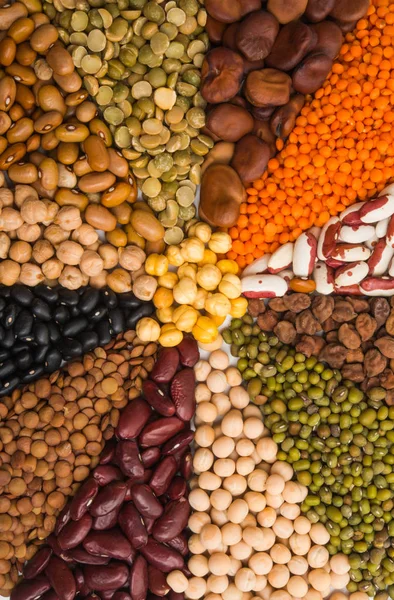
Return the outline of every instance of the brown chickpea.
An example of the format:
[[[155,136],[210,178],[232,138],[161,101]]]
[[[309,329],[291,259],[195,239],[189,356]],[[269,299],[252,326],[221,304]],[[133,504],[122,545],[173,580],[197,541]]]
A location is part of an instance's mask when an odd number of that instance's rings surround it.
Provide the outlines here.
[[[28,262],[31,258],[32,254],[32,249],[30,244],[24,241],[19,241],[13,243],[10,248],[9,253],[9,257],[16,262],[20,263],[24,263]]]

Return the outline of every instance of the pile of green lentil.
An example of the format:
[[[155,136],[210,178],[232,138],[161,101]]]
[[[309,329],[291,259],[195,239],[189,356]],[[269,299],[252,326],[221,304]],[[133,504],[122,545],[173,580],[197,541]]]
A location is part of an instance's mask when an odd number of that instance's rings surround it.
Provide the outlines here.
[[[200,0],[180,0],[167,2],[164,7],[154,1],[142,0],[118,0],[114,2],[103,0],[46,0],[43,4],[44,11],[58,28],[60,38],[68,49],[85,88],[98,107],[113,136],[114,144],[128,161],[137,180],[138,185],[151,208],[158,213],[162,225],[167,229],[166,244],[178,244],[183,240],[183,225],[195,217],[194,196],[201,177],[201,167],[205,156],[213,146],[213,140],[199,132],[205,125],[205,103],[199,91],[201,66],[209,44],[208,35],[204,30],[207,14]]]
[[[255,403],[261,406],[265,424],[279,448],[278,459],[291,463],[297,480],[308,487],[309,493],[302,505],[302,510],[311,521],[324,523],[332,537],[327,547],[331,555],[342,552],[349,556],[351,566],[349,592],[363,591],[379,600],[394,598],[394,409],[385,403],[386,390],[381,387],[373,387],[364,392],[354,383],[343,378],[339,370],[329,368],[313,356],[309,357],[282,343],[275,335],[262,332],[249,314],[240,319],[233,319],[229,328],[223,332],[223,338],[231,347],[231,354],[239,359],[237,365],[241,372],[249,393]]]

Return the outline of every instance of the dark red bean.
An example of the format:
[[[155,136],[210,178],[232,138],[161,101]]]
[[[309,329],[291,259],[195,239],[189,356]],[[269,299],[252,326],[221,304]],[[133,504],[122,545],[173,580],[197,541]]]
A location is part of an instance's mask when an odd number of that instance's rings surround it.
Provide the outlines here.
[[[41,600],[59,600],[59,599],[55,591],[51,589],[49,591],[45,592],[45,593],[41,598]]]
[[[147,401],[142,398],[137,398],[131,402],[122,410],[117,428],[116,429],[116,435],[122,439],[136,439],[149,419],[152,415],[152,411]]]
[[[21,582],[12,590],[11,595],[11,600],[34,600],[42,595],[50,589],[51,585],[47,577],[41,575],[35,579]]]
[[[182,556],[186,556],[187,555],[189,551],[188,547],[188,543],[186,535],[183,532],[176,536],[167,542],[168,545],[175,550],[179,552]]]
[[[69,553],[65,551],[63,551],[58,542],[58,540],[54,535],[50,535],[46,540],[47,545],[50,546],[50,547],[55,555],[61,558],[66,562],[73,562],[73,560]]]
[[[100,592],[100,596],[101,600],[112,600],[116,592],[116,590],[112,590],[114,589],[110,590],[105,590]]]
[[[64,561],[57,557],[52,556],[46,568],[46,574],[50,583],[60,600],[73,600],[76,594],[76,583],[72,572]]]
[[[161,452],[159,448],[157,447],[152,447],[145,449],[141,454],[141,459],[143,464],[145,468],[148,468],[152,466],[158,462],[161,457]]]
[[[147,562],[143,556],[139,555],[135,561],[131,569],[130,574],[130,593],[132,600],[145,600],[148,590],[148,566]]]
[[[131,490],[131,498],[139,513],[144,517],[149,517],[156,519],[162,515],[163,511],[163,507],[149,486],[145,484],[135,484]]]
[[[93,478],[97,481],[100,486],[104,486],[107,485],[113,481],[119,481],[123,479],[122,473],[121,473],[120,469],[112,465],[98,465],[93,472]]]
[[[56,523],[54,531],[55,535],[57,536],[65,525],[70,521],[71,517],[70,511],[71,509],[71,502],[68,502],[64,507],[58,516],[56,520]]]
[[[176,536],[180,534],[187,524],[190,512],[190,506],[188,501],[184,498],[180,498],[179,500],[170,501],[165,507],[164,512],[160,518],[156,522],[153,528],[152,534],[155,539],[160,542],[167,542]]]
[[[183,421],[190,421],[194,415],[196,406],[195,393],[194,394],[195,384],[195,376],[193,368],[184,368],[183,370],[178,372],[174,377],[171,383],[170,391],[171,393],[171,397],[175,405],[176,411],[176,415]]]
[[[101,556],[101,557],[105,556],[116,559],[121,561],[127,559],[132,553],[132,548],[130,543],[126,537],[117,529],[112,529],[107,531],[91,531],[83,542],[83,546],[86,551],[91,554]]]
[[[90,478],[85,481],[77,491],[71,502],[70,513],[71,518],[75,521],[78,521],[87,512],[89,507],[92,503],[98,492],[99,486],[98,482],[94,478]]]
[[[113,438],[106,442],[106,443],[102,452],[101,452],[99,464],[103,465],[112,462],[114,458],[115,454],[116,442],[116,438]]]
[[[179,354],[177,348],[163,348],[160,352],[152,371],[150,377],[157,383],[167,383],[171,381],[176,372],[179,365]]]
[[[84,600],[101,600],[99,596],[94,593],[90,593],[92,594],[87,595]]]
[[[71,521],[63,528],[58,537],[58,543],[62,550],[68,550],[74,548],[79,545],[89,532],[91,528],[93,520],[89,513],[85,513],[79,521]]]
[[[163,455],[179,454],[189,445],[194,438],[194,432],[189,429],[184,431],[183,431],[172,438],[163,446],[162,451]]]
[[[94,556],[88,553],[83,547],[78,547],[70,550],[70,554],[76,563],[84,564],[103,565],[108,564],[109,558],[105,556]]]
[[[168,573],[176,569],[181,569],[184,565],[184,560],[182,555],[167,546],[156,541],[150,537],[146,545],[141,548],[141,554],[145,557],[149,564],[166,573]]]
[[[126,492],[126,484],[123,482],[118,482],[116,481],[109,484],[100,490],[89,509],[92,516],[97,517],[105,515],[113,511],[123,503]]]
[[[192,456],[191,452],[186,452],[183,456],[181,460],[180,469],[181,474],[184,478],[184,479],[188,481],[191,477],[193,471]]]
[[[110,562],[109,564],[98,568],[96,566],[88,565],[84,568],[84,573],[85,581],[90,588],[98,592],[116,590],[122,588],[127,582],[129,578],[129,570],[126,564],[116,562]]]
[[[151,477],[153,473],[153,469],[146,469],[144,473],[144,475],[141,481],[143,484],[149,483]]]
[[[177,462],[173,456],[166,456],[159,464],[156,468],[149,483],[150,487],[156,495],[156,496],[160,496],[166,492],[177,470]]]
[[[144,474],[144,468],[140,458],[139,449],[135,441],[123,440],[125,441],[119,441],[116,448],[116,461],[124,475],[128,477],[132,477],[136,480],[141,479]]]
[[[92,590],[86,585],[82,569],[78,567],[74,570],[74,574],[76,585],[77,593],[81,596],[86,596],[90,594]]]
[[[152,532],[155,521],[155,519],[148,517],[144,517],[143,520],[148,534],[150,535]]]
[[[116,591],[113,597],[113,600],[131,600],[131,596],[126,592],[120,591]]]
[[[183,429],[185,425],[182,420],[176,417],[171,417],[167,418],[162,418],[146,425],[141,434],[139,439],[141,447],[145,448],[153,446],[159,446],[166,442]]]
[[[120,509],[118,506],[116,509],[102,516],[94,518],[93,522],[92,529],[98,531],[102,531],[110,529],[116,526]]]
[[[132,503],[127,503],[122,508],[119,514],[118,521],[120,527],[134,548],[139,549],[147,543],[148,535],[146,528],[137,510]]]
[[[175,407],[169,396],[166,395],[159,387],[155,381],[149,380],[145,380],[143,383],[142,390],[147,401],[156,411],[163,416],[169,417],[175,415]]]
[[[170,587],[167,583],[166,578],[162,572],[158,569],[149,564],[148,571],[148,576],[149,588],[150,592],[160,597],[164,596],[170,591]]]
[[[187,486],[186,482],[183,478],[179,476],[175,476],[172,481],[167,491],[168,496],[171,500],[175,500],[185,496],[187,490]]]
[[[200,354],[197,342],[193,337],[187,336],[186,338],[185,335],[181,343],[176,347],[179,353],[180,359],[182,366],[189,367],[193,367],[198,361],[200,357]]]
[[[23,569],[23,575],[25,579],[32,579],[44,571],[49,561],[52,554],[52,550],[49,546],[39,549],[33,558],[28,561],[25,565]]]

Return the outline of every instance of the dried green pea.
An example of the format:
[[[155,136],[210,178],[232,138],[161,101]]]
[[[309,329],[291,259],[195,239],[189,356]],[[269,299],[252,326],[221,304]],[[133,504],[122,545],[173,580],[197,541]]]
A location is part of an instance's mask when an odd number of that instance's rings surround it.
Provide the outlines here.
[[[178,183],[174,180],[175,181],[170,181],[163,184],[162,188],[162,192],[167,200],[170,199],[175,198],[175,195],[179,186],[178,187]]]
[[[191,157],[189,151],[185,149],[183,150],[179,150],[174,153],[174,161],[175,165],[184,167],[188,166],[191,162]]]
[[[108,62],[108,73],[110,77],[116,80],[120,80],[124,77],[126,70],[125,66],[124,66],[120,60],[116,59],[113,59]]]
[[[131,8],[139,10],[141,10],[143,9],[146,2],[146,0],[130,0],[129,4]]]
[[[111,87],[107,86],[101,86],[98,91],[95,97],[95,100],[100,106],[104,106],[109,105],[113,98],[113,91]]]
[[[205,117],[205,113],[201,108],[194,107],[187,111],[186,116],[187,121],[190,126],[196,129],[200,129],[204,127],[206,122]]]
[[[175,59],[179,59],[183,56],[184,52],[184,47],[180,42],[176,41],[171,41],[165,53],[166,57],[169,58]]]
[[[166,244],[171,245],[177,245],[181,243],[184,238],[184,236],[183,232],[181,228],[177,226],[178,227],[173,227],[166,230],[164,237]]]
[[[155,211],[155,212],[159,212],[164,210],[166,206],[166,201],[164,197],[160,194],[154,198],[149,198],[148,197],[147,202],[151,209]]]
[[[162,7],[155,2],[148,2],[143,9],[143,15],[149,20],[159,24],[162,24],[165,20],[166,15]]]
[[[86,55],[81,59],[81,63],[80,65],[83,70],[86,74],[96,75],[102,66],[102,62],[99,56],[94,54],[90,55],[86,53]],[[84,48],[82,49],[86,52]]]
[[[115,4],[108,4],[106,8],[106,9],[110,14],[113,20],[120,16],[120,11],[117,5]]]
[[[168,76],[167,83],[168,87],[172,89],[176,89],[177,81],[178,83],[179,74],[177,73],[172,73]]]
[[[172,124],[171,127],[171,131],[177,133],[179,133],[185,131],[188,125],[186,120],[184,119],[183,119],[178,123]]]
[[[150,22],[148,20],[148,22],[144,24],[141,30],[141,36],[146,40],[150,41],[153,37],[158,31],[158,26],[156,23]]]
[[[170,40],[166,34],[159,31],[154,33],[154,34],[150,39],[150,45],[152,50],[154,54],[160,56],[164,54],[168,48],[170,44]]]
[[[157,67],[150,70],[145,77],[149,82],[153,88],[157,88],[166,86],[167,80],[167,76],[162,68]]]
[[[118,103],[117,102],[117,107],[122,111],[125,119],[132,115],[132,105],[128,100],[124,100]]]
[[[87,13],[86,13],[82,11],[76,11],[72,14],[70,23],[71,27],[74,31],[84,31],[88,25],[89,21]]]
[[[193,190],[190,188],[186,186],[181,186],[183,187],[179,187],[176,193],[176,199],[180,206],[185,207],[187,207],[193,204],[195,195]]]
[[[99,83],[97,79],[93,76],[91,75],[87,75],[83,77],[83,83],[84,87],[90,95],[94,97],[97,95],[99,88]]]
[[[160,32],[164,33],[168,38],[171,41],[175,39],[177,37],[178,33],[178,29],[175,25],[171,23],[165,22],[160,27]]]
[[[111,125],[117,126],[121,124],[122,123],[124,119],[124,115],[122,111],[118,108],[114,106],[109,106],[104,110],[103,115],[105,120]]]
[[[181,82],[178,81],[176,85],[176,89],[177,93],[183,96],[192,98],[195,94],[197,92],[197,88],[195,86],[185,82],[179,81]]]
[[[116,129],[114,135],[115,142],[118,147],[123,149],[124,148],[128,148],[130,145],[131,141],[131,137],[127,127],[125,126],[121,126]]]
[[[114,86],[113,91],[113,98],[115,103],[117,103],[122,102],[128,98],[129,94],[129,88],[125,85],[119,82]]]
[[[194,205],[191,205],[187,207],[181,207],[179,213],[179,217],[185,221],[190,221],[188,220],[193,219],[196,214],[196,209]]]
[[[172,58],[165,58],[162,64],[162,67],[167,74],[168,75],[172,73],[179,73],[181,69],[181,63],[179,60]]]
[[[200,7],[199,3],[195,0],[179,0],[179,7],[184,11],[187,16],[193,16],[197,15],[198,12]]]
[[[177,176],[177,172],[175,166],[174,166],[162,175],[162,181],[165,183],[169,183],[175,181]]]
[[[74,65],[76,68],[80,68],[82,59],[88,54],[87,49],[81,46],[77,46],[76,48],[75,46],[71,52],[71,55]]]
[[[195,69],[191,68],[186,71],[185,72],[182,77],[183,81],[187,84],[193,85],[194,87],[198,88],[200,86],[201,80],[199,73],[198,73]],[[197,93],[197,88],[196,90]]]
[[[168,200],[166,207],[158,216],[160,221],[164,227],[173,227],[176,225],[179,213],[180,208],[178,204],[175,200]]]
[[[180,107],[183,111],[185,114],[191,108],[191,104],[189,99],[187,97],[183,96],[178,96],[176,100],[175,105]]]
[[[69,43],[73,45],[87,47],[87,40],[88,36],[83,32],[72,32],[69,38]]]

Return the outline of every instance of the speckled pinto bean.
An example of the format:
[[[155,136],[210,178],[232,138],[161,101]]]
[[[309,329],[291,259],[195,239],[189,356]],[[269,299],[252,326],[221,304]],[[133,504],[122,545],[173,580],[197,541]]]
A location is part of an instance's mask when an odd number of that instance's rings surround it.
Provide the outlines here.
[[[103,486],[107,485],[113,481],[119,481],[123,479],[120,469],[112,465],[99,465],[94,469],[93,474],[93,478],[98,482],[99,486]]]
[[[94,555],[105,556],[119,560],[126,560],[132,553],[132,548],[130,542],[119,530],[113,529],[106,531],[91,531],[83,541],[83,546],[86,551]]]
[[[167,456],[161,461],[154,471],[149,484],[151,488],[157,496],[160,496],[166,492],[177,470],[177,462],[173,456]]]
[[[98,492],[99,486],[98,482],[93,478],[88,478],[79,489],[74,497],[71,502],[70,511],[70,515],[73,520],[77,521],[87,512],[89,507],[92,503]]]
[[[38,551],[32,559],[24,566],[23,571],[23,576],[27,579],[32,579],[36,577],[44,571],[50,559],[52,554],[52,550],[48,547],[44,547]]]
[[[128,440],[123,440],[118,442],[115,455],[117,463],[123,474],[128,477],[132,477],[138,480],[142,478],[144,474],[144,468],[142,464],[139,452],[139,449],[136,442]]]
[[[155,519],[159,518],[163,513],[163,507],[149,486],[145,484],[135,484],[131,489],[131,498],[135,506],[142,517],[149,517]]]
[[[76,585],[74,577],[71,571],[63,560],[53,556],[49,562],[45,572],[52,587],[56,593],[60,600],[73,600],[76,593]]]
[[[170,417],[168,418],[162,418],[147,425],[143,430],[139,438],[139,442],[142,447],[158,446],[166,442],[183,429],[185,425],[183,421],[176,417]]]
[[[129,569],[124,563],[111,562],[107,565],[99,568],[89,565],[84,568],[85,581],[89,588],[93,589],[98,592],[105,591],[116,590],[122,588],[127,583],[129,576]]]
[[[127,487],[125,483],[116,481],[109,484],[100,490],[89,509],[90,513],[93,517],[97,517],[105,515],[114,510],[123,503]]]
[[[163,514],[156,522],[151,533],[155,539],[160,542],[167,542],[176,536],[180,534],[187,524],[190,512],[190,506],[186,498],[179,498],[181,499],[169,502],[166,506]]]
[[[34,600],[41,596],[51,588],[51,584],[47,577],[42,575],[32,580],[24,581],[15,588],[12,592],[11,596],[11,600]]]
[[[85,513],[78,521],[70,521],[61,531],[58,536],[58,542],[62,550],[68,550],[74,548],[80,544],[86,536],[90,530],[93,522],[92,517],[89,513]]]
[[[137,398],[127,405],[121,414],[116,432],[117,436],[122,439],[136,439],[152,415],[151,409],[148,403],[142,398]]]
[[[184,561],[182,555],[170,548],[158,542],[151,538],[149,538],[147,544],[141,548],[141,552],[148,562],[149,564],[166,573],[176,569],[181,569],[184,565]]]
[[[134,548],[139,549],[146,545],[148,538],[148,534],[144,523],[137,510],[131,502],[122,507],[119,515],[118,522],[120,527]]]
[[[147,401],[157,412],[163,416],[168,417],[173,416],[176,410],[175,406],[169,397],[169,396],[164,393],[154,381],[150,380],[146,380],[143,384],[143,392],[145,397]]]
[[[130,574],[130,593],[132,600],[145,600],[148,590],[148,565],[146,560],[142,555],[138,556],[133,565]]]

